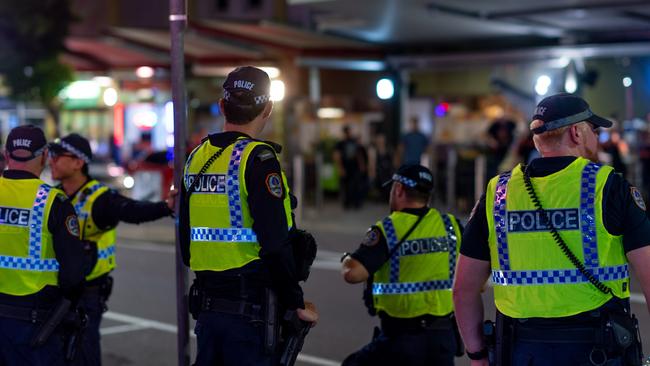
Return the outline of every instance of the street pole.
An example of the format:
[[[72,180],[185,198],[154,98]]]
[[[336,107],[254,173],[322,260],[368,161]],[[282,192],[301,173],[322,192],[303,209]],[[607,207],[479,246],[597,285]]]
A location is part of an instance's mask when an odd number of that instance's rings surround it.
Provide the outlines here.
[[[187,110],[185,83],[184,47],[183,37],[187,22],[187,12],[185,0],[170,0],[170,13],[169,17],[171,42],[171,73],[174,126],[174,185],[179,191],[181,188],[185,157]],[[190,361],[189,350],[189,323],[187,293],[188,272],[183,262],[180,247],[180,235],[178,218],[180,217],[180,200],[176,200],[175,205],[176,220],[175,225],[176,249],[175,261],[176,269],[177,324],[177,334],[178,366],[188,366]]]

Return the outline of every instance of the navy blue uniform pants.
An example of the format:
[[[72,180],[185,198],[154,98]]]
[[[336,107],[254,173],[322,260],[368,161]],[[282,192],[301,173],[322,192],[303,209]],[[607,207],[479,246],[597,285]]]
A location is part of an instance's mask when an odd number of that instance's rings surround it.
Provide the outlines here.
[[[198,351],[195,366],[272,366],[274,357],[264,353],[264,325],[259,321],[253,321],[245,316],[227,314],[215,312],[202,312],[198,318],[195,329]]]
[[[594,365],[590,360],[590,354],[593,349],[593,345],[582,343],[545,343],[521,341],[515,341],[512,356],[512,366],[590,366]],[[603,366],[624,366],[620,358],[607,361]],[[604,360],[602,353],[596,352],[593,357],[596,364],[601,364]]]
[[[390,365],[413,366],[453,366],[456,343],[454,334],[452,329],[444,330],[421,329],[388,336],[382,332],[363,348],[347,357],[343,362],[343,366],[367,366]]]
[[[64,344],[61,332],[55,331],[43,346],[36,348],[30,347],[29,343],[34,334],[38,331],[40,324],[33,324],[27,321],[8,318],[0,317],[0,366],[61,366],[65,365],[64,354]]]
[[[84,309],[88,318],[88,323],[82,335],[81,343],[77,350],[75,358],[71,365],[76,366],[101,366],[101,355],[100,334],[99,330],[102,318],[103,310],[103,305],[99,291],[93,290],[86,290],[80,300],[80,304]]]

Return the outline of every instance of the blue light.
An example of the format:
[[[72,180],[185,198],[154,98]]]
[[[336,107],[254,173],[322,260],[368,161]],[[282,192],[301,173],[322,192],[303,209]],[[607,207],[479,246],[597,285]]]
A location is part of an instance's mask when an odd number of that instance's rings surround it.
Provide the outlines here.
[[[221,114],[221,111],[218,103],[214,103],[210,104],[210,112],[212,116],[217,117]]]

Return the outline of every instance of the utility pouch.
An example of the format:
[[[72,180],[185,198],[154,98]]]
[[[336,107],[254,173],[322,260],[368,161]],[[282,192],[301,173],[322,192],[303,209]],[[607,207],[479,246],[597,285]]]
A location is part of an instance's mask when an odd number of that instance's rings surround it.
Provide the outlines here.
[[[202,309],[203,296],[203,292],[197,284],[195,280],[189,289],[188,304],[189,311],[195,321],[197,320],[200,313]]]
[[[271,355],[276,353],[278,344],[279,332],[278,306],[276,293],[270,289],[266,289],[265,292],[264,317],[264,352]]]
[[[636,317],[625,312],[612,312],[607,314],[606,325],[607,340],[610,344],[610,348],[617,354],[621,355],[624,361],[624,365],[629,366],[638,366],[642,365],[643,354],[638,323]]]

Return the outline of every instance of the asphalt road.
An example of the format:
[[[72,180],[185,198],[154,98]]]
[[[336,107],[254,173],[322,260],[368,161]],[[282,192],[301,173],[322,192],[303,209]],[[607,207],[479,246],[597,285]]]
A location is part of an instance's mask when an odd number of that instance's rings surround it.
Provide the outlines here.
[[[139,365],[177,365],[175,276],[173,238],[173,223],[168,221],[135,226],[122,224],[118,231],[119,238],[117,256],[118,268],[114,271],[115,287],[102,327],[103,362],[105,366]],[[342,212],[330,207],[318,212],[307,212],[303,226],[313,232],[319,243],[319,255],[309,280],[304,286],[306,299],[315,302],[320,312],[321,321],[310,333],[299,359],[298,365],[339,365],[345,356],[358,349],[369,341],[377,321],[368,315],[361,301],[362,287],[345,284],[340,278],[339,269],[340,252],[353,250],[358,244],[368,226],[384,213],[383,208],[376,206],[359,212]],[[644,348],[650,351],[650,319],[643,298],[637,294],[633,299],[633,311],[640,317],[641,328],[645,330]],[[487,315],[495,314],[489,289],[484,296]],[[460,366],[469,365],[467,358],[458,358],[456,364]],[[639,291],[639,287],[633,282],[632,291]],[[190,349],[195,350],[193,338]]]

